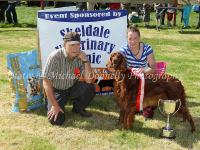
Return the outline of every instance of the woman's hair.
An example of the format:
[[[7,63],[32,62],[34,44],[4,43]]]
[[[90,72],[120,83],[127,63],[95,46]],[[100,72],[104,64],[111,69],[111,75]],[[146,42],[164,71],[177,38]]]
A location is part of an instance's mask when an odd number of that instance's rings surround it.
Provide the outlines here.
[[[140,32],[138,28],[136,27],[138,26],[131,26],[129,27],[128,28],[127,33],[130,32],[136,32],[140,38]]]

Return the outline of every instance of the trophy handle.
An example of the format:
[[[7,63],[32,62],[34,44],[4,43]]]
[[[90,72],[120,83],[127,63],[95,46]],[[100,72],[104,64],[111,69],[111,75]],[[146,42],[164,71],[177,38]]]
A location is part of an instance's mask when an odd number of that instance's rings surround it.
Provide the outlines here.
[[[172,116],[177,113],[181,106],[181,102],[180,99],[175,100],[179,102],[179,104],[178,108],[172,115]]]
[[[160,102],[164,100],[160,99],[158,101],[158,106],[159,110],[161,113],[161,114],[165,116],[165,114],[164,114],[162,110],[161,112],[160,106]]]

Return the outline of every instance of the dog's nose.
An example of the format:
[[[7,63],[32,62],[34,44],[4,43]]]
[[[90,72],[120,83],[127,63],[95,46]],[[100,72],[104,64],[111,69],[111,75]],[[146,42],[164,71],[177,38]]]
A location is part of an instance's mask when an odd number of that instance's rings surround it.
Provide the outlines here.
[[[113,62],[115,64],[118,62],[117,59],[114,59]]]

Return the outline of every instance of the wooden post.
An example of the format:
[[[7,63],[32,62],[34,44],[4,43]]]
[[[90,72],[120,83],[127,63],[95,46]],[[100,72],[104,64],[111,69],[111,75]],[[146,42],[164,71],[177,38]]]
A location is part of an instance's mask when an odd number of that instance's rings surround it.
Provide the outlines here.
[[[42,63],[41,54],[40,41],[39,34],[39,30],[37,30],[37,40],[38,54],[38,60],[40,64],[40,67],[42,73]],[[44,87],[43,89],[44,97],[45,101],[47,98],[47,97]],[[43,69],[44,69],[44,68],[43,67]]]
[[[41,54],[40,41],[39,34],[39,30],[37,30],[37,41],[38,55],[38,59],[40,64],[40,68],[42,71],[42,65]]]

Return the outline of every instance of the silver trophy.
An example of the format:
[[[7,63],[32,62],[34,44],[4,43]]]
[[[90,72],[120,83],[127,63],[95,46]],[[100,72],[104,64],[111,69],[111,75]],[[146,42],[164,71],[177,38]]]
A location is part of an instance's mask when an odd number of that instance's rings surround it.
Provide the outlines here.
[[[167,121],[166,126],[162,128],[162,133],[161,131],[160,137],[170,139],[174,139],[176,136],[176,134],[172,127],[170,125],[169,121],[170,115],[172,116],[180,109],[181,103],[180,99],[176,100],[165,100],[159,99],[158,103],[158,107],[160,111],[163,115],[167,115]],[[163,103],[163,107],[161,108],[163,108],[161,111],[160,104]],[[179,105],[176,111],[176,104],[179,103]]]

